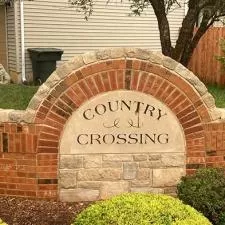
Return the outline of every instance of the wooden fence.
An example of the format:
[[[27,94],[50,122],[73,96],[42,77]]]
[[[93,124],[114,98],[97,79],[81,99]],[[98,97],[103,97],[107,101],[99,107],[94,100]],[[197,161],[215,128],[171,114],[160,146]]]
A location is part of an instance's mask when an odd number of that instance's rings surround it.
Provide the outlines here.
[[[225,85],[225,70],[221,65],[221,63],[216,60],[216,56],[218,56],[222,55],[220,44],[221,39],[225,38],[225,28],[221,27],[213,27],[208,30],[207,33],[203,36],[194,52],[194,53],[188,67],[192,71],[205,83],[212,84]]]

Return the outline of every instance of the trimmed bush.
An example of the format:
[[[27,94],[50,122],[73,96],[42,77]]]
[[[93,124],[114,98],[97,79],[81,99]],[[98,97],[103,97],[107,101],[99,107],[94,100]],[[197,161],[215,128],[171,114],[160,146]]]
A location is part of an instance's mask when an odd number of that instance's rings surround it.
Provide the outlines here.
[[[149,224],[158,225],[210,225],[211,223],[203,216],[191,207],[183,204],[180,200],[164,195],[149,194],[139,193],[131,193],[114,197],[108,200],[102,201],[90,206],[78,215],[73,224],[74,225],[151,225]]]
[[[8,224],[4,223],[0,218],[0,225],[6,225]]]
[[[225,177],[223,169],[215,168],[206,168],[204,169],[199,169],[195,174],[191,176],[187,176],[182,178],[180,184],[178,184],[178,196],[185,204],[189,204],[197,210],[203,213],[213,224],[218,225],[225,225]]]

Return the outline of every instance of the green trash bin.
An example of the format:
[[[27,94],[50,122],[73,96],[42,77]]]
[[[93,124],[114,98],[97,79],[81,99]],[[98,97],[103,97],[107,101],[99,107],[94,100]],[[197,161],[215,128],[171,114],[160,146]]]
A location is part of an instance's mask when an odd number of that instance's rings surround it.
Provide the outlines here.
[[[61,60],[61,57],[63,53],[63,50],[55,48],[29,48],[28,51],[32,62],[33,78],[35,84],[40,84],[45,82],[49,76],[56,68],[56,61]]]

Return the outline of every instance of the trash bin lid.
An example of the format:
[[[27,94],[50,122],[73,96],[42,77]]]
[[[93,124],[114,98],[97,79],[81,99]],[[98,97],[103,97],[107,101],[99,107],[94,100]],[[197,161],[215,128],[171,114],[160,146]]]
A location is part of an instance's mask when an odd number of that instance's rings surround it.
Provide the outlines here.
[[[30,52],[43,53],[47,52],[45,53],[51,53],[49,52],[54,53],[52,52],[57,53],[63,53],[63,50],[62,49],[54,48],[30,48],[26,49]]]

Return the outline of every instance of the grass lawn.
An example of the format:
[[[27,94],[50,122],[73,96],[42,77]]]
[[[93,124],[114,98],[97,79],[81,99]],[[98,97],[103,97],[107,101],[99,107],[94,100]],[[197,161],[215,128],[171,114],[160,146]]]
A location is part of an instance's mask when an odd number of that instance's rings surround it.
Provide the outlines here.
[[[214,97],[216,102],[216,106],[220,108],[225,108],[225,87],[218,87],[214,85],[207,85],[208,90]]]
[[[29,86],[14,84],[4,85],[0,84],[0,108],[9,109],[17,109],[21,110],[26,109],[27,106],[30,100],[37,91],[38,87],[36,86]]]
[[[0,108],[9,109],[18,109],[22,110],[26,108],[30,100],[36,92],[38,88],[38,86],[28,86],[15,84],[3,85],[0,84]],[[225,87],[219,87],[211,85],[207,85],[209,91],[214,97],[216,101],[216,106],[221,108],[225,108]]]

